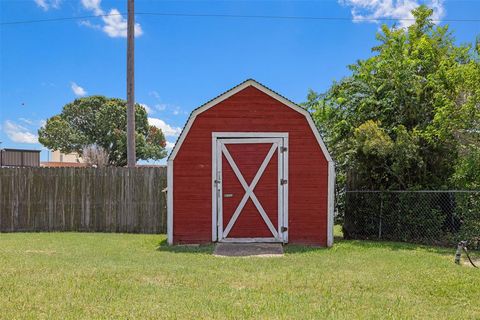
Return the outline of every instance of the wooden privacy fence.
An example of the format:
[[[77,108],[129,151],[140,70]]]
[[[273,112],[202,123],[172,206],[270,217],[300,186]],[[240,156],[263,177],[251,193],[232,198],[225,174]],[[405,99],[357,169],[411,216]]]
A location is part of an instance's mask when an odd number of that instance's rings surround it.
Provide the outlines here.
[[[0,168],[0,232],[31,231],[84,231],[107,232],[159,233],[166,233],[166,195],[162,190],[167,186],[166,167],[124,168],[110,167],[103,168]]]

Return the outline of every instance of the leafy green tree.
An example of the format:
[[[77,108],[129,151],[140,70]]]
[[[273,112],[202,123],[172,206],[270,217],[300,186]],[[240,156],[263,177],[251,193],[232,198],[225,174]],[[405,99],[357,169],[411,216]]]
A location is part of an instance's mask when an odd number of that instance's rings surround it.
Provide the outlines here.
[[[478,42],[475,50],[470,46],[456,46],[447,26],[435,26],[431,19],[432,11],[423,5],[412,11],[416,21],[407,29],[383,26],[377,37],[379,45],[373,48],[374,55],[366,60],[360,60],[349,67],[352,74],[339,82],[335,82],[325,95],[309,91],[307,105],[337,163],[339,184],[361,189],[394,189],[445,188],[453,185],[452,177],[457,169],[475,166],[473,159],[469,164],[461,164],[459,154],[462,143],[458,138],[459,133],[480,132],[480,65],[478,57]]]
[[[59,150],[64,153],[75,152],[81,153],[86,146],[95,145],[100,147],[108,153],[108,164],[112,166],[125,166],[127,162],[126,137],[126,120],[127,108],[125,100],[100,96],[92,96],[77,99],[65,105],[61,113],[50,118],[43,127],[39,129],[39,142],[50,149]],[[135,108],[136,142],[136,150],[137,160],[144,159],[160,160],[166,156],[166,143],[165,138],[161,130],[148,124],[147,114],[145,108],[136,103]]]
[[[480,190],[480,130],[467,132],[460,134],[459,140],[460,138],[463,143],[460,147],[459,153],[460,155],[455,164],[455,172],[451,179],[453,185],[457,188],[463,188],[473,190]]]

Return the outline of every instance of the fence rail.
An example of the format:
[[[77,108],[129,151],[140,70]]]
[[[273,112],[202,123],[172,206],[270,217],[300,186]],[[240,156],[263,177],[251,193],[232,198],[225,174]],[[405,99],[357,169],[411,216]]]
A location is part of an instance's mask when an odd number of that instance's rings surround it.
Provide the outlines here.
[[[345,196],[344,237],[352,239],[374,239],[413,242],[440,245],[450,245],[462,240],[467,240],[474,248],[480,248],[480,191],[466,191],[458,190],[438,191],[426,190],[424,191],[346,191]]]
[[[149,233],[166,233],[166,195],[162,191],[166,186],[166,168],[124,168],[111,167],[107,168],[0,168],[0,232],[29,231],[83,231]]]

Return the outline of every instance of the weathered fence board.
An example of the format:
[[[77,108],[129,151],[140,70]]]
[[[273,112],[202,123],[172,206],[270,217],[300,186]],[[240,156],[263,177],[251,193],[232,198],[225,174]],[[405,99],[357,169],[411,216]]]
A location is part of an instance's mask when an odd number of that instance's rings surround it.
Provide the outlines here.
[[[69,168],[0,168],[0,232],[39,231],[86,231],[107,232],[166,233],[166,196],[162,191],[166,186],[166,167],[124,168]]]

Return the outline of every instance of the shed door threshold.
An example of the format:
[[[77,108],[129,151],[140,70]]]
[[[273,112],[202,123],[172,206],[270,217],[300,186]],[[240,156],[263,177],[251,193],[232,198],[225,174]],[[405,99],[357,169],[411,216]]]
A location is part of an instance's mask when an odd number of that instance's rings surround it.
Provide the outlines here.
[[[271,238],[225,238],[220,240],[219,242],[230,243],[263,243],[261,242],[268,243],[283,243],[283,241],[273,237]]]

